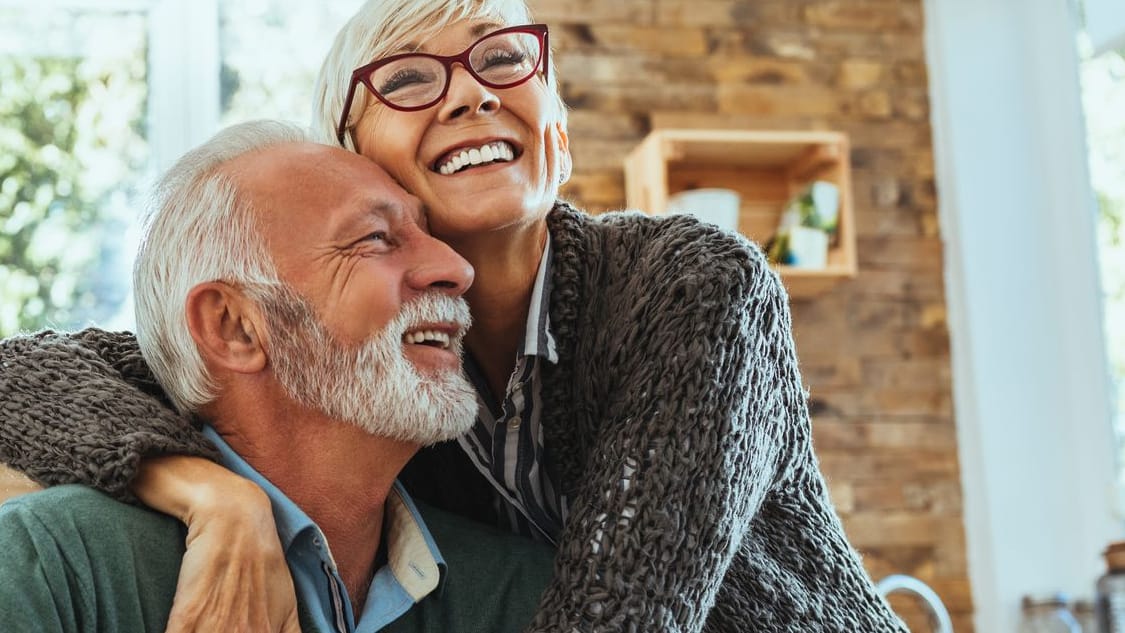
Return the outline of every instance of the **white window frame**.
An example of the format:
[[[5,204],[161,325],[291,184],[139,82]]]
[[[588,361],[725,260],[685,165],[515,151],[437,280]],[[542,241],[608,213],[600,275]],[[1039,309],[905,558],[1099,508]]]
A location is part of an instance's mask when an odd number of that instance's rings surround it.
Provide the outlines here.
[[[149,69],[149,140],[151,151],[151,167],[157,174],[170,167],[179,156],[203,142],[217,131],[220,119],[220,57],[218,0],[151,0],[150,6]]]
[[[42,0],[0,0],[0,7],[26,8],[34,4],[37,11],[51,11],[76,8],[102,12],[136,11],[148,13],[149,77],[148,141],[151,153],[150,168],[155,174],[167,168],[183,153],[207,139],[217,130],[220,119],[220,65],[218,0]]]
[[[1121,523],[1115,510],[1117,495],[1111,388],[1103,330],[1093,195],[1090,183],[1078,77],[1075,21],[1065,0],[925,0],[940,219],[945,247],[946,283],[970,573],[977,631],[1016,631],[1020,596],[1057,590],[1088,598],[1103,567],[1099,554],[1110,539],[1121,536]]]

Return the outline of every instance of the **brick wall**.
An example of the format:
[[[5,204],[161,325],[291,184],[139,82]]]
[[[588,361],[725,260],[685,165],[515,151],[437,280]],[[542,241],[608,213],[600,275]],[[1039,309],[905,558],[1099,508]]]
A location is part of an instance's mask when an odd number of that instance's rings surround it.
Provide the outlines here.
[[[550,23],[561,85],[572,110],[569,124],[576,171],[564,194],[594,212],[624,206],[622,159],[653,127],[669,126],[844,130],[851,136],[860,275],[824,296],[792,304],[798,349],[811,398],[817,451],[848,533],[874,578],[897,572],[915,575],[933,586],[950,608],[957,633],[971,633],[971,599],[967,572],[934,175],[921,0],[529,0],[538,20]],[[929,631],[908,598],[893,600],[915,631]]]

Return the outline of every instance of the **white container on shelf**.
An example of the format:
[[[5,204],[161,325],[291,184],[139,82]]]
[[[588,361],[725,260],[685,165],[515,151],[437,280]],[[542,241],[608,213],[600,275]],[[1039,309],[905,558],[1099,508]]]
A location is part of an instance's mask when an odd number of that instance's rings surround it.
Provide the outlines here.
[[[736,191],[722,188],[703,188],[683,191],[668,197],[667,213],[682,213],[692,215],[703,221],[716,225],[725,230],[737,233],[739,224],[740,196]]]
[[[792,266],[811,269],[824,269],[827,265],[827,257],[829,242],[829,238],[826,232],[820,229],[801,226],[791,226],[787,229],[789,236],[789,250],[793,258]]]

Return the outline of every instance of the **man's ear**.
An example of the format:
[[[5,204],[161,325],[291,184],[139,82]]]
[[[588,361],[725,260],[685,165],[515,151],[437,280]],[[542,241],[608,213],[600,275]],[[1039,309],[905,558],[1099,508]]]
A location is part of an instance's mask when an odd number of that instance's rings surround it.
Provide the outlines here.
[[[264,370],[268,358],[262,337],[264,333],[260,311],[255,303],[231,285],[217,281],[196,285],[189,293],[185,306],[188,327],[204,361],[237,373],[255,373]]]

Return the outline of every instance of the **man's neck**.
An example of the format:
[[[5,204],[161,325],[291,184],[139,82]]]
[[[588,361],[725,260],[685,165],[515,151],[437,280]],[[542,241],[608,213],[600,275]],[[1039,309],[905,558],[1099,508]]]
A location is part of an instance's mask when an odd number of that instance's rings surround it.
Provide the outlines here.
[[[239,412],[237,420],[218,411],[212,424],[225,441],[253,468],[277,487],[315,522],[323,532],[358,616],[361,612],[375,568],[377,554],[382,538],[384,504],[400,471],[417,450],[417,445],[374,436],[351,424],[335,421],[300,407],[261,406],[259,399],[257,408],[249,403],[233,406]]]

